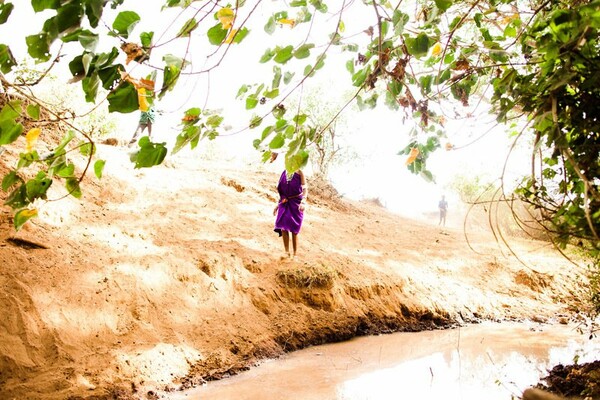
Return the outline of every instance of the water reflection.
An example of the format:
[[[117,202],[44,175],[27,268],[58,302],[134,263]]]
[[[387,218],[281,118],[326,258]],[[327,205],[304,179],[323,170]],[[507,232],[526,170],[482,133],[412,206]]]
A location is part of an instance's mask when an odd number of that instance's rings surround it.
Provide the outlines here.
[[[548,368],[559,363],[572,363],[575,356],[582,362],[600,359],[600,343],[596,340],[590,341],[578,334],[572,326],[530,326],[522,324],[484,324],[454,330],[397,334],[358,338],[347,342],[315,347],[290,354],[278,360],[273,360],[238,376],[206,385],[187,392],[169,395],[168,399],[317,399],[356,400],[403,399],[417,397],[421,399],[509,399],[513,396],[520,396],[523,390],[538,381]]]

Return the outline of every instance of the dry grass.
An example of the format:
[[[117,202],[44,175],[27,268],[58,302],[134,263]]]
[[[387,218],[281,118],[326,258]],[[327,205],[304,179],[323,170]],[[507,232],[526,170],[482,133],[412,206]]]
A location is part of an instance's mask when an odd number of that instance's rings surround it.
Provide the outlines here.
[[[319,266],[309,266],[305,265],[287,270],[278,271],[277,276],[278,280],[285,286],[297,288],[318,288],[329,289],[333,286],[338,275],[337,271],[330,267],[321,265]]]

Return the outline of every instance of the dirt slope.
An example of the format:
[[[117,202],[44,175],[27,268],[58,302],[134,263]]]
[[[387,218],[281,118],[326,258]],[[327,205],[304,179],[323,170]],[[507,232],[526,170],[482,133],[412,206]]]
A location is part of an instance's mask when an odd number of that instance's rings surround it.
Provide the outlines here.
[[[149,398],[159,390],[187,386],[243,369],[264,358],[311,344],[346,339],[356,335],[397,330],[427,329],[483,319],[560,318],[576,308],[581,292],[576,280],[581,273],[545,243],[511,239],[513,249],[525,265],[496,243],[489,233],[481,232],[468,236],[475,251],[468,247],[461,229],[445,229],[395,216],[373,204],[334,201],[322,190],[312,190],[300,242],[301,256],[294,260],[281,260],[282,246],[272,229],[276,174],[251,165],[245,171],[201,158],[191,161],[191,156],[170,159],[165,165],[147,170],[133,170],[125,148],[101,146],[99,156],[109,160],[101,186],[91,177],[85,181],[83,202],[68,199],[43,205],[41,217],[16,234],[10,227],[10,209],[0,209],[0,399]],[[52,194],[56,198],[63,193],[57,185]]]

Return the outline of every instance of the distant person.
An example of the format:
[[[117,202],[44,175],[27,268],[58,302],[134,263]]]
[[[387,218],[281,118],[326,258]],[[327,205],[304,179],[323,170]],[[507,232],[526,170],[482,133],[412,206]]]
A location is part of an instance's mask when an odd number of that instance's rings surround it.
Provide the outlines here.
[[[130,146],[136,143],[138,135],[140,135],[147,127],[149,139],[151,138],[152,130],[152,126],[155,120],[155,110],[152,105],[147,111],[141,111],[139,122],[135,132],[133,136],[128,145]]]
[[[438,225],[446,226],[445,225],[446,221],[446,217],[448,205],[444,195],[443,194],[438,204],[439,212],[439,221]]]
[[[307,189],[305,177],[301,169],[289,174],[285,169],[281,175],[277,187],[280,199],[273,212],[276,217],[274,229],[283,239],[284,248],[287,257],[294,258],[297,253],[297,236],[301,229],[304,213],[304,204],[307,194]],[[292,252],[291,254],[289,245],[290,233],[292,238]],[[273,153],[271,157],[271,163],[277,158],[277,153]]]

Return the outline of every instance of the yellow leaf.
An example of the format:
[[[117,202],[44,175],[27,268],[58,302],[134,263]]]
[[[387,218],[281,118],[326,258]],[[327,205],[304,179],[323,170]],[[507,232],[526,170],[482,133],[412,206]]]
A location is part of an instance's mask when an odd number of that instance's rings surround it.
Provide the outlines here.
[[[436,42],[438,43],[435,43],[432,49],[432,55],[435,56],[439,55],[442,51],[442,46],[440,42]]]
[[[234,29],[236,28],[232,29],[231,29],[225,41],[226,44],[231,44],[236,33],[237,33],[238,29]]]
[[[138,95],[138,99],[139,107],[140,111],[144,111],[144,112],[148,111],[149,107],[149,104],[146,97],[146,89],[144,88],[139,88],[137,91]]]
[[[506,17],[502,20],[502,24],[506,25],[513,21],[520,18],[520,15],[517,13],[514,14]]]
[[[291,19],[281,19],[277,22],[284,25],[289,25],[292,29],[295,26],[296,22],[295,20]]]
[[[227,7],[220,9],[217,13],[217,17],[221,23],[223,28],[223,29],[228,30],[232,27],[235,15],[232,9],[228,7]]]
[[[445,144],[445,148],[448,152],[449,151],[454,149],[454,145],[449,142]]]
[[[35,209],[26,209],[22,210],[20,215],[27,218],[31,218],[37,216],[38,214],[38,210],[34,208]]]
[[[411,164],[415,161],[419,154],[420,153],[418,148],[414,147],[412,147],[408,157],[405,163],[407,166]]]
[[[35,144],[41,132],[40,128],[31,128],[26,135],[26,141],[27,151],[30,152],[32,151]]]

